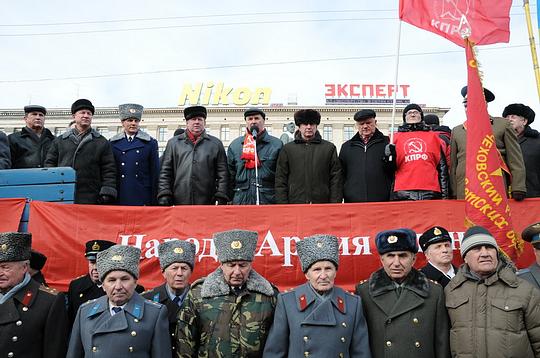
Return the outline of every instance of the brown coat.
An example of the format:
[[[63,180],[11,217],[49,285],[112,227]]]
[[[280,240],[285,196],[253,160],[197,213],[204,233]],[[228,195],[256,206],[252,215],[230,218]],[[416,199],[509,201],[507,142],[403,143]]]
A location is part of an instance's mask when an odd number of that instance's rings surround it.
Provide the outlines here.
[[[446,303],[451,322],[450,341],[452,357],[497,358],[515,357],[526,358],[540,357],[540,292],[529,283],[522,279],[517,277],[514,269],[505,260],[501,260],[498,271],[485,280],[474,279],[465,263],[445,289]]]
[[[525,183],[526,177],[525,167],[521,150],[515,132],[507,121],[502,118],[492,118],[492,127],[495,138],[497,148],[501,154],[512,175],[511,190],[516,191],[526,192],[526,187]],[[466,131],[463,124],[453,127],[451,139],[451,149],[450,156],[451,160],[450,171],[451,196],[460,199],[464,199],[464,191],[466,152]]]

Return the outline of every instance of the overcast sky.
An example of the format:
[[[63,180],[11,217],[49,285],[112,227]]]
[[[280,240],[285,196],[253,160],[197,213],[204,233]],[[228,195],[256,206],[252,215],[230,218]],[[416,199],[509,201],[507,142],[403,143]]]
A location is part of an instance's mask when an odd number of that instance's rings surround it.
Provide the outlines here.
[[[79,97],[89,98],[98,106],[116,106],[121,103],[136,102],[148,107],[173,107],[177,105],[184,84],[221,82],[230,87],[272,87],[271,103],[286,103],[290,94],[296,94],[299,105],[306,107],[325,104],[325,83],[393,84],[398,30],[398,0],[313,1],[194,1],[162,0],[155,2],[144,0],[43,1],[23,0],[4,3],[0,37],[2,52],[0,59],[0,108],[19,108],[31,102],[49,107],[68,107]],[[466,82],[465,54],[462,48],[436,35],[403,23],[401,33],[401,49],[399,83],[410,85],[409,97],[412,102],[451,108],[445,122],[451,126],[461,123],[464,114],[459,91]],[[484,73],[484,85],[495,93],[496,99],[489,107],[491,115],[500,115],[506,104],[519,102],[527,104],[540,113],[522,1],[515,0],[511,9],[511,43],[480,46],[478,59]],[[531,7],[537,44],[536,1],[532,0]],[[540,128],[540,119],[532,127]]]

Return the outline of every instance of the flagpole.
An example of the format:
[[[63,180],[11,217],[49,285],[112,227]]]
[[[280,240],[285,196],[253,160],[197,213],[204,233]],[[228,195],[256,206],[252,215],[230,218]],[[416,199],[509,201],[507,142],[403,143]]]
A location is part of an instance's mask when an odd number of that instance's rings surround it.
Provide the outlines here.
[[[401,20],[399,20],[398,29],[397,44],[395,66],[394,92],[393,97],[392,115],[392,119],[390,131],[390,143],[393,143],[393,140],[395,128],[396,104],[397,104],[398,80],[399,66],[400,48],[401,26]]]
[[[530,13],[529,0],[524,0],[523,3],[527,25],[531,53],[533,64],[533,69],[535,74],[537,91],[539,98],[540,102],[540,73],[537,55],[537,53],[532,25],[531,17]]]

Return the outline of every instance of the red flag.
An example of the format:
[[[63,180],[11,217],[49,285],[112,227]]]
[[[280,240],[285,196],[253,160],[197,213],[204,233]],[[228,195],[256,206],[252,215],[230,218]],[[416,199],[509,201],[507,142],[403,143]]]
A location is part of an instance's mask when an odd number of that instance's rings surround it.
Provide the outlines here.
[[[458,45],[464,47],[462,31],[466,31],[470,40],[479,45],[483,45],[509,41],[509,13],[512,2],[511,0],[400,0],[399,15],[400,19],[413,25],[444,37]]]
[[[516,233],[513,228],[503,176],[503,167],[499,153],[497,149],[492,129],[482,86],[471,41],[465,40],[468,77],[467,106],[467,139],[465,191],[465,208],[466,220],[471,224],[483,226],[493,234],[501,250],[514,261],[523,250],[523,241]]]

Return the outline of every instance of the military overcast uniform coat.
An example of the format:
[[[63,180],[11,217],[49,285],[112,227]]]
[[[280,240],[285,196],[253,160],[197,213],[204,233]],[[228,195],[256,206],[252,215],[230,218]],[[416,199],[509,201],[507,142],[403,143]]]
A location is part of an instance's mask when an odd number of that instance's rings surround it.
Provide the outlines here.
[[[207,277],[194,282],[179,312],[177,333],[178,343],[178,358],[208,358],[212,357],[243,358],[261,357],[266,340],[272,321],[278,293],[277,289],[252,269],[244,289],[237,295],[233,293],[223,277],[223,271],[219,268]]]
[[[4,303],[0,305],[0,356],[4,357],[41,358],[55,358],[64,357],[67,349],[67,341],[69,333],[67,316],[65,308],[65,300],[63,294],[42,285],[31,279],[30,282]]]
[[[170,339],[168,333],[167,310],[165,306],[145,299],[135,292],[122,311],[114,315],[110,314],[107,295],[81,306],[74,323],[68,350],[66,358],[95,357],[105,357],[118,358],[123,357],[144,358],[148,357],[157,358],[171,357]]]
[[[540,289],[540,264],[539,266],[536,262],[532,264],[532,265],[525,269],[520,270],[518,273],[518,277],[519,277],[528,281],[532,284],[539,289]]]
[[[171,300],[166,288],[166,282],[164,284],[153,289],[145,292],[141,295],[145,298],[162,304],[166,306],[168,312],[169,332],[171,339],[171,344],[172,350],[174,357],[176,354],[176,337],[177,315],[179,311],[180,307],[175,303]]]
[[[440,285],[426,278],[424,274],[413,268],[405,280],[404,286],[398,299],[394,283],[382,269],[373,273],[368,281],[358,284],[355,292],[361,296],[369,331],[371,351],[374,358],[401,358],[405,357],[426,358],[445,358],[450,357],[448,316],[445,307],[443,290]]]
[[[264,353],[264,358],[285,357],[371,357],[369,345],[368,332],[360,297],[351,294],[338,287],[334,287],[330,297],[326,300],[321,302],[307,282],[293,290],[279,295],[273,324],[266,343]]]
[[[450,282],[450,278],[447,276],[442,272],[436,268],[429,262],[427,262],[426,266],[420,269],[426,276],[429,279],[438,282],[444,288]],[[452,265],[455,274],[457,271],[457,269]]]
[[[124,132],[112,137],[110,141],[116,165],[117,181],[117,189],[118,193],[117,202],[120,205],[150,205],[156,203],[157,195],[157,183],[159,175],[159,168],[158,145],[157,141],[145,132],[139,131],[131,142],[128,141]]]
[[[68,313],[70,324],[74,321],[78,310],[81,305],[90,300],[99,298],[105,295],[105,291],[91,280],[90,275],[86,274],[77,278],[70,283],[67,295],[68,295]],[[137,284],[136,292],[140,293],[144,291],[144,287]]]

